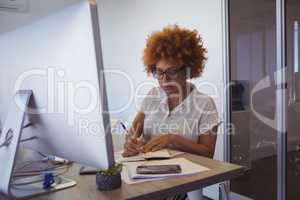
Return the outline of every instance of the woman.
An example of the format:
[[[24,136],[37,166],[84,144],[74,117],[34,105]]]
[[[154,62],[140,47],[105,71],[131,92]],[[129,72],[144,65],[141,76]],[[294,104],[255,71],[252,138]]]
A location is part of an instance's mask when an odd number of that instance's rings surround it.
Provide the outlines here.
[[[160,87],[152,89],[143,101],[140,110],[135,119],[129,132],[131,137],[126,141],[123,156],[132,156],[137,154],[141,151],[147,152],[169,147],[192,153],[209,157],[212,157],[214,152],[216,139],[216,132],[218,120],[218,114],[214,103],[212,99],[199,91],[195,86],[186,80],[199,77],[201,77],[206,59],[206,50],[203,46],[201,38],[196,31],[192,31],[176,26],[168,26],[161,31],[153,33],[148,39],[143,58],[147,73],[153,75],[158,81]],[[139,139],[142,134],[147,143],[145,144]]]
[[[171,148],[195,154],[209,157],[213,157],[215,147],[218,118],[216,107],[212,98],[202,93],[191,83],[186,80],[201,77],[206,59],[206,50],[203,45],[202,40],[196,30],[192,31],[175,25],[166,27],[161,31],[153,33],[148,39],[143,58],[146,71],[158,80],[159,86],[152,89],[144,99],[140,109],[135,118],[129,132],[130,135],[125,142],[123,156],[133,156],[141,152],[156,151],[163,148]]]

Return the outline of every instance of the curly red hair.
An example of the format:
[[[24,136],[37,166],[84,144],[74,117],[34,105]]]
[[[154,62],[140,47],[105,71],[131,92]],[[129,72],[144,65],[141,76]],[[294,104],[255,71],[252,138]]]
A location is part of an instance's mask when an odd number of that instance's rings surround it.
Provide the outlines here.
[[[203,72],[205,63],[207,59],[206,56],[207,51],[203,44],[201,37],[196,30],[192,31],[188,29],[179,27],[178,25],[164,27],[162,31],[153,32],[147,40],[146,48],[144,50],[143,60],[145,67],[146,73],[150,74],[155,66],[159,60],[164,59],[169,60],[172,62],[181,64],[182,66],[189,67],[191,71],[190,78],[195,78],[201,76],[202,72]]]

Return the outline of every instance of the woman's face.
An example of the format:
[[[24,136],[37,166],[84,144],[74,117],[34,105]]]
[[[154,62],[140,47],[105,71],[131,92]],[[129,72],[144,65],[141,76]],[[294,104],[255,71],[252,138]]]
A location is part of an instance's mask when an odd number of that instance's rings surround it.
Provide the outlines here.
[[[158,80],[160,86],[165,92],[168,96],[175,94],[182,93],[186,85],[186,74],[185,67],[179,64],[173,63],[167,60],[161,60],[156,64],[156,68],[154,70],[153,74]]]

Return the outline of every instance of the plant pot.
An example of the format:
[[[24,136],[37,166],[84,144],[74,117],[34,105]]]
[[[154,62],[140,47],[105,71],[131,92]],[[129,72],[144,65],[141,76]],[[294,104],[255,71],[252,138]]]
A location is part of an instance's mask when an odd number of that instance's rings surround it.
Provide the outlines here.
[[[121,187],[122,182],[121,180],[121,176],[120,172],[113,175],[106,175],[99,173],[96,176],[96,185],[97,183],[98,190],[105,191],[113,190]]]

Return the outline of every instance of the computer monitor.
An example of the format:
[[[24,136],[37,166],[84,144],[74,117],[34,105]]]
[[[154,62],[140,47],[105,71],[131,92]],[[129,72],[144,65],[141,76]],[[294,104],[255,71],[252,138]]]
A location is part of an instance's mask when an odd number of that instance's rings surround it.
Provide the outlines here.
[[[6,20],[19,25],[8,31],[0,30],[0,52],[1,56],[0,63],[0,115],[4,131],[5,127],[5,118],[10,114],[9,107],[14,104],[20,108],[20,101],[13,96],[20,90],[25,90],[33,92],[25,118],[24,125],[30,125],[22,130],[22,139],[31,138],[33,139],[22,143],[23,146],[45,154],[54,155],[92,167],[106,169],[114,164],[113,148],[110,127],[110,123],[101,48],[101,44],[96,1],[79,0],[73,1],[68,5],[62,0],[52,2],[64,4],[63,8],[50,12],[38,19],[33,17],[32,22],[20,23],[21,15],[34,15],[35,10],[30,10],[34,5],[29,6],[29,11],[17,13],[11,12],[4,15],[6,19],[1,18],[0,22]],[[4,165],[0,172],[0,177],[6,173]],[[39,0],[29,0],[30,4],[39,3]],[[0,182],[0,192],[6,193],[3,188]],[[2,139],[6,133],[2,132]],[[0,159],[2,151],[0,147]],[[5,160],[0,160],[2,164]]]

